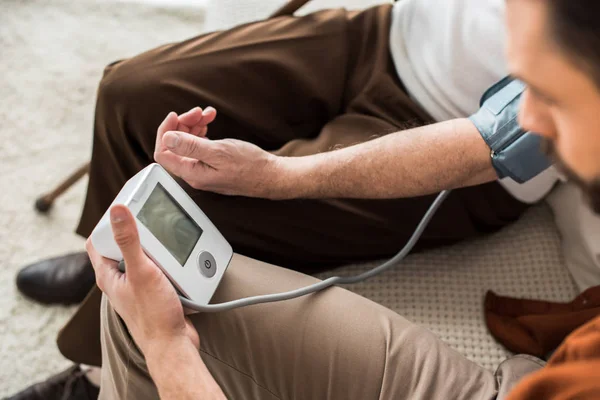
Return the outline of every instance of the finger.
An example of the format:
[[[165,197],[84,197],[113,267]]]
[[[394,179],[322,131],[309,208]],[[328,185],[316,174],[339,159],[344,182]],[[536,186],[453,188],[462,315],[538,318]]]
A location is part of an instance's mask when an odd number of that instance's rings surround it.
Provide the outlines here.
[[[189,133],[193,135],[201,138],[205,138],[208,131],[208,127],[204,125],[196,125],[191,129]]]
[[[162,144],[162,138],[165,132],[176,129],[178,122],[177,114],[173,112],[170,112],[160,125],[157,130],[157,135],[155,147],[155,152],[166,151]]]
[[[196,107],[180,115],[178,119],[180,124],[183,124],[189,127],[191,127],[199,123],[203,118],[203,111],[200,107]]]
[[[208,106],[210,107],[205,108],[203,112],[203,117],[202,121],[203,125],[207,125],[213,122],[215,119],[217,115],[217,111],[215,108]]]
[[[199,123],[192,127],[191,133],[198,135],[205,136],[207,131],[207,126],[215,120],[217,115],[217,110],[212,107],[208,107],[202,112],[203,118]]]
[[[188,126],[181,123],[178,123],[177,127],[173,130],[180,131],[188,133],[190,132],[190,128]]]
[[[199,160],[209,165],[211,152],[214,152],[218,146],[215,141],[201,139],[192,135],[174,131],[165,132],[163,139],[163,145],[167,147],[171,152],[180,156],[194,158],[192,159]]]
[[[191,129],[187,130],[182,131],[188,132],[196,136],[205,137],[207,132],[207,125],[214,121],[217,114],[216,110],[212,107],[207,107],[202,113],[202,117],[197,123],[193,125],[189,125]],[[183,130],[178,127],[177,131],[178,130]],[[181,117],[180,120],[181,123]]]
[[[95,249],[90,238],[86,242],[86,249],[91,261],[95,274],[97,286],[110,297],[115,290],[115,286],[119,284],[119,279],[122,274],[118,269],[118,263],[114,261],[101,256]]]
[[[127,207],[123,205],[116,205],[111,208],[110,213],[111,224],[115,241],[120,249],[127,268],[127,275],[133,278],[141,272],[141,268],[145,265],[146,257],[142,249],[136,224],[135,219]]]
[[[155,160],[168,171],[172,174],[184,180],[191,185],[195,176],[197,175],[198,164],[202,164],[196,160],[180,156],[168,151],[155,154]]]

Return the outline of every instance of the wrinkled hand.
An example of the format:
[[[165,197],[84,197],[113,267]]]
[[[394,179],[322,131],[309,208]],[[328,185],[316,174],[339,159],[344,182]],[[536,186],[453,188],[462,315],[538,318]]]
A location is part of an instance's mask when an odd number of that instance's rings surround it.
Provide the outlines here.
[[[234,139],[214,140],[206,139],[207,125],[215,119],[216,111],[211,108],[204,109],[195,108],[180,116],[173,112],[168,115],[158,129],[154,159],[171,173],[181,178],[194,188],[229,195],[240,195],[250,197],[270,197],[270,189],[277,176],[277,157],[250,143]]]
[[[150,346],[165,344],[178,338],[190,339],[195,347],[199,349],[199,339],[198,334],[190,322],[185,319],[181,303],[174,288],[162,271],[142,250],[135,220],[129,209],[121,204],[111,207],[110,217],[115,240],[123,255],[126,266],[126,273],[121,273],[118,269],[118,263],[103,257],[95,250],[90,239],[85,243],[95,271],[97,285],[108,297],[111,304],[124,321],[134,339],[145,355]]]

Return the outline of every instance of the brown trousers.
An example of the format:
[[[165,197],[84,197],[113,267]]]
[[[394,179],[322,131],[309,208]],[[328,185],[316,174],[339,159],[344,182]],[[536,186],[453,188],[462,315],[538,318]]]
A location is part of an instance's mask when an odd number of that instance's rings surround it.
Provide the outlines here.
[[[279,155],[296,156],[318,153],[361,142],[411,126],[430,122],[431,118],[407,94],[395,71],[389,54],[390,6],[385,5],[360,12],[332,10],[301,17],[282,17],[200,36],[180,43],[166,45],[129,59],[109,65],[99,86],[95,120],[93,150],[88,191],[78,232],[82,237],[88,235],[127,179],[152,162],[156,129],[169,111],[181,113],[197,106],[214,106],[219,114],[208,130],[211,139],[231,137],[249,141]],[[364,200],[342,199],[274,201],[240,197],[230,197],[195,190],[183,185],[191,196],[230,242],[237,253],[308,273],[346,263],[389,257],[402,247],[435,196],[387,200]],[[418,244],[418,250],[444,245],[494,231],[517,219],[527,206],[512,198],[497,182],[454,191],[439,210]],[[59,336],[59,347],[66,356],[76,361],[94,364],[100,363],[99,334],[99,294],[93,292]]]

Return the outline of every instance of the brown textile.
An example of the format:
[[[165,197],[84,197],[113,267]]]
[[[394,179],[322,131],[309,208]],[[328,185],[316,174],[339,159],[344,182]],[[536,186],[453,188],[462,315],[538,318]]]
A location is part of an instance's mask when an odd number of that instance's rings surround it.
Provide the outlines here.
[[[511,351],[518,353],[530,354],[542,358],[558,347],[563,340],[573,331],[600,315],[600,285],[588,289],[569,303],[562,303],[505,297],[496,295],[492,290],[486,294],[485,303],[485,320],[488,328],[493,336]]]
[[[430,122],[430,117],[409,98],[395,72],[389,52],[390,4],[357,12],[328,10],[301,17],[283,17],[241,26],[228,31],[207,34],[179,43],[166,45],[107,67],[98,91],[89,186],[78,233],[87,236],[128,178],[153,161],[156,128],[170,110],[180,113],[197,106],[214,106],[219,114],[208,130],[211,139],[231,137],[246,140],[281,155],[298,156],[331,150],[335,147],[358,143],[414,125]],[[224,196],[195,190],[182,185],[230,242],[237,253],[309,273],[328,267],[391,256],[404,244],[435,196],[390,200],[352,200],[344,199],[280,201]],[[496,182],[454,191],[439,210],[418,244],[418,250],[452,243],[496,230],[516,219],[527,207],[512,197]],[[61,334],[61,349],[67,357],[92,363],[99,363],[99,349],[71,347],[65,337],[83,335],[98,343],[98,334],[73,321]],[[74,319],[97,321],[99,296],[93,295]],[[85,310],[96,314],[83,318],[78,315]]]
[[[99,307],[102,295],[102,292],[95,285],[82,304],[71,318],[65,325],[58,334],[57,343],[59,351],[67,358],[78,363],[96,366],[101,366],[100,347],[100,322]]]

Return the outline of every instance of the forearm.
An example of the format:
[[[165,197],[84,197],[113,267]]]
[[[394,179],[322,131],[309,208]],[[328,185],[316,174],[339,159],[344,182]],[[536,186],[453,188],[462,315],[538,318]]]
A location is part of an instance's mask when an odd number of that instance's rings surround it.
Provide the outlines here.
[[[281,178],[278,183],[275,197],[284,198],[395,198],[416,196],[438,192],[442,190],[474,185],[490,181],[497,177],[491,164],[490,151],[473,124],[468,119],[457,119],[384,136],[374,140],[339,150],[310,156],[282,158],[278,160]]]
[[[146,358],[150,374],[158,389],[160,398],[164,400],[175,399],[226,399],[222,391],[210,373],[200,356],[198,351],[189,339],[183,338],[171,340],[163,345],[158,343],[150,345],[147,351]]]

